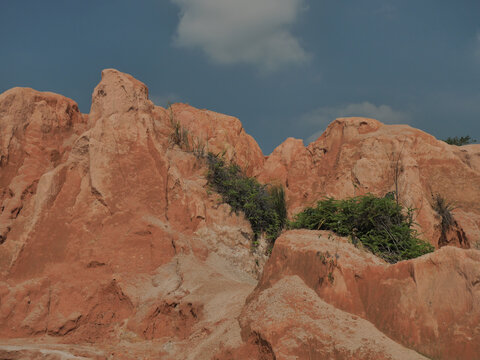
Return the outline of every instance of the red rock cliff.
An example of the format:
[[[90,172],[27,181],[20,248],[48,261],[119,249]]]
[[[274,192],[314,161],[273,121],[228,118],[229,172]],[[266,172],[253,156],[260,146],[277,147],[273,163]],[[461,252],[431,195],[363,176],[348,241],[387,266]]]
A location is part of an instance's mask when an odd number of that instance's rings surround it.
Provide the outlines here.
[[[342,198],[371,193],[381,196],[395,190],[402,205],[416,209],[416,220],[422,237],[438,247],[448,243],[465,248],[469,248],[480,241],[480,204],[479,200],[480,188],[480,145],[472,145],[459,147],[437,140],[432,136],[406,125],[384,125],[374,119],[358,118],[340,118],[332,122],[325,131],[316,141],[305,147],[302,141],[290,138],[274,150],[265,162],[264,169],[259,172],[259,179],[265,182],[276,181],[285,186],[290,213],[296,213],[307,205],[311,205],[326,196]],[[457,221],[456,227],[443,240],[438,227],[440,220],[432,208],[432,195],[440,195],[449,202],[455,205],[454,216]]]
[[[343,197],[372,192],[381,196],[397,187],[402,203],[420,209],[417,221],[425,237],[438,246],[438,221],[430,205],[430,193],[439,193],[457,204],[457,232],[447,234],[445,242],[467,248],[479,241],[480,145],[457,148],[407,126],[386,126],[372,119],[337,119],[317,141],[305,148],[300,140],[289,139],[266,158],[236,118],[177,103],[167,110],[151,103],[146,86],[129,75],[111,69],[102,71],[102,79],[93,92],[91,113],[82,115],[74,101],[55,94],[15,87],[0,96],[0,358],[190,359],[422,359],[420,353],[442,359],[474,359],[479,352],[478,250],[446,248],[421,258],[389,266],[371,254],[347,244],[346,240],[306,231],[285,233],[277,242],[262,274],[267,256],[251,247],[251,229],[242,214],[235,214],[208,189],[205,177],[207,168],[197,151],[221,152],[261,180],[282,183],[286,188],[290,215],[326,195]],[[189,147],[178,146],[172,137],[177,126],[186,131]],[[394,183],[391,173],[395,162],[400,170]]]

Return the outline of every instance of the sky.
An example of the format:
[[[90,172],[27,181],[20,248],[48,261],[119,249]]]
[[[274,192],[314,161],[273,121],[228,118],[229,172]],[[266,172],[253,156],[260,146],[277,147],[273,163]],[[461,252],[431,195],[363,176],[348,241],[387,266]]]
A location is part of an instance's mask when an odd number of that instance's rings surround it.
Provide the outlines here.
[[[316,139],[336,117],[349,116],[373,117],[387,124],[408,124],[440,138],[469,135],[480,142],[480,0],[138,0],[0,0],[0,93],[18,85],[58,93],[73,99],[84,113],[90,112],[91,94],[104,68],[114,68],[130,74],[148,85],[151,100],[157,105],[166,106],[168,102],[180,102],[238,117],[248,133],[256,139],[264,153],[268,154],[288,137],[303,138],[306,144]]]

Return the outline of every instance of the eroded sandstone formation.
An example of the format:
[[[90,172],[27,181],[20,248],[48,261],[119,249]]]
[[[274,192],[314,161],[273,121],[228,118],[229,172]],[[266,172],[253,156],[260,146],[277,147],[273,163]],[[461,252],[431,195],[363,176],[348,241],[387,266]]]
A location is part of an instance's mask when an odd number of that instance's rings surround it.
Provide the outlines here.
[[[392,265],[334,235],[307,231],[288,231],[278,239],[268,263],[264,248],[251,247],[251,227],[241,214],[236,214],[207,187],[207,167],[200,152],[222,153],[262,181],[285,185],[290,215],[324,196],[346,197],[371,192],[381,196],[396,189],[403,204],[419,209],[417,221],[423,237],[437,246],[473,248],[479,240],[480,146],[452,147],[408,126],[387,126],[370,119],[336,119],[318,140],[305,148],[300,140],[288,139],[266,158],[236,118],[177,103],[167,110],[150,102],[147,87],[129,75],[111,69],[102,71],[102,80],[93,91],[90,115],[80,113],[74,101],[55,94],[20,88],[11,89],[0,96],[0,357],[16,359],[139,359],[423,359],[422,355],[442,359],[474,359],[479,352],[480,251],[445,247],[424,257]],[[443,234],[429,199],[437,192],[459,207],[454,211],[456,225]],[[176,128],[186,132],[189,144],[177,144],[173,136]]]
[[[290,138],[276,148],[266,161],[264,167],[259,174],[259,179],[265,182],[275,181],[285,185],[290,213],[296,213],[307,205],[312,205],[317,201],[325,197],[345,198],[370,193],[381,196],[393,191],[397,192],[399,201],[404,206],[416,209],[416,218],[421,236],[437,247],[450,244],[465,248],[469,248],[480,241],[480,204],[479,200],[480,188],[480,145],[454,146],[438,140],[430,135],[406,125],[385,125],[376,120],[363,118],[342,118],[334,120],[317,140],[305,147],[302,141]],[[453,213],[457,223],[443,238],[438,226],[441,221],[432,207],[433,197],[438,194],[456,207]]]
[[[400,358],[421,358],[418,354],[402,353],[390,339],[430,357],[445,359],[475,359],[480,351],[480,271],[479,265],[480,255],[479,250],[465,250],[448,246],[421,258],[388,265],[373,255],[355,247],[344,238],[340,238],[324,231],[297,231],[285,232],[276,242],[272,255],[266,265],[261,279],[256,289],[248,298],[240,320],[243,329],[260,334],[270,343],[275,354],[293,355],[297,353],[314,354],[314,358],[335,358],[337,353],[344,353],[343,358]],[[368,337],[363,336],[366,327],[373,325]],[[343,339],[333,347],[334,339]],[[377,346],[367,346],[373,340]],[[320,347],[318,341],[325,341]]]

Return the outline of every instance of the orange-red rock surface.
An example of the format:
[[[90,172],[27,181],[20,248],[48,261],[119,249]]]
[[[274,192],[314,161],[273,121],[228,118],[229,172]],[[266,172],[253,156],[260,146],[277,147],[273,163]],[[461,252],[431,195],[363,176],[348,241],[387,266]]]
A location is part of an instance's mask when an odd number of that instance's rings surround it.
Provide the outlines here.
[[[480,352],[480,252],[476,250],[465,250],[449,246],[417,259],[400,262],[394,265],[387,264],[373,255],[355,247],[344,238],[340,238],[324,231],[297,230],[284,233],[276,242],[272,255],[266,265],[261,279],[256,289],[249,297],[240,319],[243,328],[257,333],[272,344],[273,352],[292,356],[296,353],[313,354],[318,358],[335,358],[337,352],[349,351],[342,358],[422,358],[417,354],[396,352],[398,345],[393,340],[424,355],[437,359],[475,359]],[[375,341],[377,347],[367,346],[370,341]],[[326,343],[319,347],[318,338]],[[338,346],[334,340],[323,340],[330,337],[338,341]],[[366,331],[371,335],[362,339]]]
[[[266,161],[263,169],[259,174],[259,180],[266,182],[277,181],[285,186],[290,213],[296,213],[307,205],[311,205],[327,196],[342,198],[371,193],[382,196],[391,191],[396,191],[402,205],[416,209],[416,220],[422,237],[438,247],[441,236],[438,226],[440,221],[432,207],[432,195],[438,194],[456,207],[454,214],[458,224],[445,240],[440,241],[440,246],[448,243],[465,248],[469,248],[480,241],[480,145],[472,145],[459,147],[437,140],[432,136],[407,125],[385,125],[376,120],[363,118],[341,118],[334,120],[317,140],[305,147],[301,140],[290,138],[276,148]]]
[[[0,338],[52,337],[62,343],[104,343],[158,344],[146,352],[154,356],[201,358],[200,353],[211,353],[221,345],[241,342],[240,329],[235,319],[244,299],[255,285],[259,265],[266,260],[264,255],[252,256],[250,249],[250,224],[241,216],[234,216],[227,205],[219,205],[216,195],[207,193],[204,164],[193,155],[182,150],[168,141],[172,130],[168,112],[150,103],[146,86],[128,75],[106,69],[92,96],[92,110],[88,116],[80,114],[74,102],[60,96],[27,89],[13,89],[0,96],[1,160],[2,243],[0,247]],[[227,155],[245,165],[245,154],[262,153],[251,137],[243,132],[239,121],[233,118],[184,106],[173,106],[181,118],[193,113],[207,120],[211,117],[227,121],[232,132],[227,138],[234,144]],[[209,140],[210,147],[221,146],[217,141],[227,141],[220,136]],[[115,350],[115,358],[126,351]]]
[[[17,87],[0,95],[0,358],[35,359],[423,359],[422,355],[440,359],[475,359],[479,349],[480,252],[448,246],[422,258],[391,265],[331,234],[291,230],[278,239],[268,263],[263,247],[251,248],[251,227],[241,214],[235,214],[206,186],[207,167],[199,152],[223,153],[261,180],[285,184],[290,215],[326,195],[342,197],[370,192],[380,195],[397,188],[401,203],[418,208],[417,221],[425,239],[439,247],[439,220],[430,206],[431,193],[438,193],[457,205],[454,215],[458,225],[440,243],[474,248],[480,239],[480,145],[453,147],[408,126],[386,126],[372,119],[337,119],[318,140],[305,148],[300,140],[288,139],[266,158],[255,141],[243,129],[239,119],[182,104],[166,109],[155,106],[148,98],[148,87],[129,75],[110,69],[102,71],[102,80],[94,90],[90,114],[81,114],[75,102],[59,95]],[[188,132],[188,146],[178,146],[172,137],[177,123]],[[397,163],[398,177],[391,177]]]

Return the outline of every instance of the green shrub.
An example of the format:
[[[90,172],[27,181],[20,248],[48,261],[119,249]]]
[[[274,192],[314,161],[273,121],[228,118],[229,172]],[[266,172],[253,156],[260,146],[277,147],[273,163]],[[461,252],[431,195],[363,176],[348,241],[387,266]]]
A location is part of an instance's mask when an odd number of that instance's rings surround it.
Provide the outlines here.
[[[286,223],[286,211],[284,189],[280,186],[264,185],[259,183],[255,178],[247,177],[238,165],[233,163],[227,163],[223,157],[209,153],[206,158],[209,168],[207,178],[212,189],[221,195],[224,202],[230,205],[235,212],[242,211],[250,223],[256,238],[259,234],[264,233],[269,240],[273,242],[279,235]]]
[[[302,228],[318,230],[330,230],[342,236],[350,236],[353,242],[360,241],[365,247],[378,256],[391,263],[413,258],[423,255],[434,250],[433,246],[428,243],[417,238],[417,232],[412,228],[413,222],[413,212],[411,208],[405,212],[390,195],[380,199],[372,195],[366,195],[343,200],[337,200],[329,198],[318,202],[316,207],[306,209],[295,216],[294,221],[290,222],[290,227],[296,229]]]
[[[471,138],[471,137],[467,135],[468,136],[454,137],[449,137],[443,141],[451,145],[461,146],[471,144],[476,142],[477,141]]]

